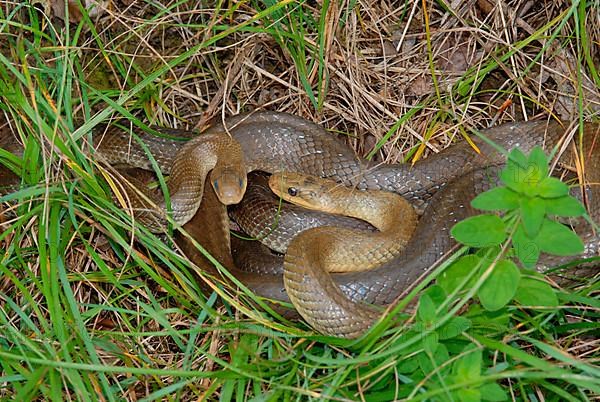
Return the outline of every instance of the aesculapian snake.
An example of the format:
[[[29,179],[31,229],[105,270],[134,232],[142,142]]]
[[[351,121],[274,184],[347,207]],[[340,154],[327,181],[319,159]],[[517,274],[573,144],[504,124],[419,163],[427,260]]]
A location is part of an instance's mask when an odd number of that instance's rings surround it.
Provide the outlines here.
[[[301,314],[319,331],[336,336],[355,337],[365,332],[378,316],[362,302],[384,305],[391,303],[407,290],[418,282],[437,259],[455,245],[448,232],[454,223],[473,213],[468,205],[471,198],[489,186],[489,177],[497,166],[503,165],[504,157],[481,140],[474,141],[482,152],[477,154],[467,143],[459,143],[414,165],[374,165],[356,157],[352,151],[317,125],[300,118],[283,113],[264,112],[247,115],[234,116],[226,121],[227,130],[220,124],[212,126],[205,135],[228,131],[241,144],[248,170],[299,172],[333,179],[341,183],[361,189],[370,188],[393,191],[403,196],[425,211],[405,251],[401,255],[371,271],[330,275],[322,273],[315,253],[305,253],[307,247],[293,248],[304,252],[287,253],[285,265],[289,291],[293,292],[296,306],[300,303]],[[535,121],[505,124],[485,131],[485,135],[506,150],[518,146],[527,151],[537,144],[550,148],[558,143],[566,129],[556,122]],[[262,296],[286,300],[281,278],[274,275],[258,276],[237,271],[230,260],[224,257],[226,265],[252,289]],[[586,181],[596,185],[600,180],[600,153],[597,149],[600,136],[598,125],[585,124],[584,147]],[[582,233],[586,242],[586,255],[597,255],[600,241],[597,234],[588,229]],[[597,186],[592,186],[589,213],[595,221],[600,217],[600,205]],[[181,143],[164,140],[161,152],[168,159],[175,155],[172,147],[181,148]],[[185,228],[193,234],[201,229],[188,223]]]

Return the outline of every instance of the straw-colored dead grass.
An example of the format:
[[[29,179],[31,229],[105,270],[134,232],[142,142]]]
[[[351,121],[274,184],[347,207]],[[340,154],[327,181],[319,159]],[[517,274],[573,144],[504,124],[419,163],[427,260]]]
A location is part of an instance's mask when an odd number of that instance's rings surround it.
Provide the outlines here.
[[[202,127],[212,118],[260,108],[290,112],[321,123],[332,130],[349,136],[348,142],[361,154],[366,155],[395,123],[417,106],[423,108],[407,120],[384,147],[382,155],[385,161],[396,162],[414,145],[429,137],[428,148],[436,153],[458,133],[457,122],[469,127],[484,127],[505,120],[530,118],[541,112],[554,111],[560,118],[569,119],[579,114],[578,95],[587,114],[599,113],[600,92],[585,69],[578,65],[577,48],[559,48],[557,41],[548,42],[551,31],[542,28],[566,10],[568,5],[554,2],[492,2],[481,0],[450,5],[452,11],[444,11],[436,4],[428,4],[426,22],[421,2],[389,4],[385,2],[358,2],[352,10],[349,3],[332,4],[322,18],[325,29],[320,37],[313,28],[304,34],[306,72],[300,72],[289,50],[264,33],[237,33],[198,53],[187,62],[174,68],[157,83],[152,97],[163,102],[143,105],[150,117],[166,125]],[[150,22],[146,19],[157,13],[158,9],[127,2],[119,2],[95,24],[110,51],[123,52],[128,81],[136,82],[138,68],[148,72],[212,35],[208,29],[177,25],[193,23],[216,27],[223,23],[234,24],[250,19],[256,11],[243,4],[225,21],[213,20],[214,9],[202,9],[198,3],[189,2]],[[112,78],[113,88],[126,88],[124,78],[111,72],[114,67],[103,64],[99,53],[91,50],[87,70],[92,83],[97,76]],[[279,21],[262,23],[275,30],[293,34],[299,8],[290,5]],[[588,34],[598,37],[599,15],[590,11],[585,20]],[[322,94],[322,106],[317,110],[304,89],[302,73],[315,94]],[[457,85],[472,77],[481,77],[481,85],[460,95]],[[597,64],[599,43],[589,37],[589,55]],[[311,13],[318,22],[321,9],[316,5],[302,7],[302,13]],[[558,35],[573,35],[573,27],[567,24]],[[515,53],[505,60],[500,60],[509,48]],[[483,71],[492,63],[498,64],[490,74]],[[518,44],[532,36],[536,38],[525,45]],[[316,49],[319,43],[323,45],[321,55]],[[84,46],[95,47],[91,39]]]

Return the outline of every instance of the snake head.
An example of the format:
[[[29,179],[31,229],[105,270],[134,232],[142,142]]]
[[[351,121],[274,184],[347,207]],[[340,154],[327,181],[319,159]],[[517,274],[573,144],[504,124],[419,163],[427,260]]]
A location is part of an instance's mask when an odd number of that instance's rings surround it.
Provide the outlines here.
[[[333,181],[305,174],[288,172],[279,172],[270,176],[269,181],[269,185],[272,191],[278,196],[288,202],[310,209],[337,213],[335,200],[336,194],[334,190],[339,185]]]
[[[217,196],[223,205],[231,205],[239,203],[242,199],[246,190],[247,180],[246,173],[242,168],[225,164],[217,165],[212,171],[210,177],[210,181]]]

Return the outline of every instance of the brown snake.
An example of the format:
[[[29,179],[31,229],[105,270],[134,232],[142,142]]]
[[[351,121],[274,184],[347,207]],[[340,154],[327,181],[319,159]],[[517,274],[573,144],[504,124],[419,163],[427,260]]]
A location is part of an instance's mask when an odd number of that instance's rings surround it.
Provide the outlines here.
[[[168,185],[170,197],[171,217],[176,224],[183,225],[192,218],[200,205],[207,176],[220,202],[227,205],[240,203],[245,191],[247,182],[243,151],[237,142],[224,133],[212,133],[194,138],[186,142],[171,142],[140,132],[141,141],[145,140],[150,146],[150,151],[163,174],[170,174]],[[109,130],[102,135],[98,134],[94,136],[94,145],[106,162],[118,165],[125,164],[139,168],[151,170],[152,166],[142,146],[129,138],[125,133],[117,130]],[[148,201],[129,190],[138,219],[152,231],[161,232],[167,227],[166,213],[168,209],[164,197],[148,196]],[[171,130],[172,134],[177,134],[177,130]]]
[[[264,112],[247,115],[234,116],[226,121],[227,129],[221,124],[214,125],[201,137],[229,132],[241,145],[248,170],[299,172],[332,179],[338,182],[361,189],[378,189],[396,192],[409,200],[424,213],[411,240],[402,254],[370,271],[324,275],[315,246],[294,247],[285,256],[286,285],[297,309],[312,326],[323,333],[345,337],[356,337],[365,332],[380,315],[363,303],[389,305],[421,279],[440,256],[450,250],[454,244],[448,233],[454,223],[473,213],[468,204],[472,197],[489,186],[489,178],[505,158],[481,140],[474,141],[482,151],[479,155],[467,144],[459,143],[410,167],[406,165],[373,165],[356,157],[351,150],[314,123],[283,113]],[[202,202],[211,208],[202,207],[185,227],[195,238],[208,240],[204,246],[251,289],[260,295],[278,300],[288,300],[281,276],[268,274],[260,275],[243,272],[236,269],[228,250],[229,233],[224,208],[216,205],[214,192],[207,186]],[[538,143],[550,148],[559,142],[566,129],[556,122],[537,121],[507,124],[484,131],[486,136],[507,150],[519,146],[526,152]],[[597,125],[586,124],[583,144],[586,178],[591,184],[600,182],[600,153],[597,149],[600,133]],[[174,164],[175,150],[181,148],[181,143],[165,140],[150,149],[168,164]],[[600,241],[596,234],[585,228],[582,233],[586,242],[586,255],[597,255]],[[597,187],[592,186],[589,213],[595,221],[600,218],[600,205]],[[201,261],[195,248],[183,240],[183,249],[196,261]],[[307,232],[302,241],[311,244]],[[190,216],[186,211],[186,218],[177,222],[184,223]],[[207,228],[207,219],[216,222]],[[185,173],[186,180],[191,174]]]
[[[328,135],[317,125],[287,114],[267,112],[248,116],[236,116],[226,121],[232,135],[241,143],[246,155],[252,155],[253,169],[295,171],[332,178],[343,183],[361,188],[373,188],[394,191],[414,201],[415,205],[424,208],[424,213],[411,240],[401,255],[371,271],[329,275],[321,268],[319,254],[311,244],[312,230],[302,234],[301,245],[288,250],[285,259],[286,292],[280,278],[273,275],[254,276],[238,272],[240,278],[256,293],[275,299],[287,300],[288,296],[293,297],[295,306],[313,327],[326,334],[347,337],[361,336],[380,315],[362,302],[387,306],[418,283],[437,260],[455,245],[448,232],[454,223],[474,213],[468,203],[476,194],[490,187],[490,180],[505,161],[504,157],[483,141],[474,139],[481,151],[479,155],[467,144],[459,143],[410,167],[406,165],[372,165],[356,157],[347,147]],[[556,122],[533,121],[507,124],[484,131],[487,137],[508,151],[517,146],[527,153],[535,145],[544,145],[547,150],[559,143],[567,128]],[[600,127],[596,124],[585,124],[582,144],[586,181],[590,186],[588,210],[594,221],[600,220],[600,152],[597,144],[600,139]],[[586,243],[585,256],[596,256],[600,247],[600,238],[588,225],[576,228]],[[185,227],[194,234],[198,233],[192,222]],[[567,260],[555,258],[548,263],[558,264]],[[224,130],[218,124],[210,130]]]
[[[310,209],[357,218],[368,222],[377,228],[377,232],[366,232],[331,226],[326,226],[312,229],[318,231],[317,241],[300,245],[300,247],[308,247],[319,250],[319,261],[326,272],[351,272],[368,270],[389,261],[402,251],[413,232],[417,222],[417,214],[409,203],[397,194],[383,191],[360,191],[343,186],[333,181],[293,172],[275,173],[270,176],[269,183],[273,192],[288,202]]]

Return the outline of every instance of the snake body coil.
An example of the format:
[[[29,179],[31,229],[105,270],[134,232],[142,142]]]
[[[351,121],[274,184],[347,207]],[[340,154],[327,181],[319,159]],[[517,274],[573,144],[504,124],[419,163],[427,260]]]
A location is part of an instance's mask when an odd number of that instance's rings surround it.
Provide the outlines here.
[[[142,144],[146,145],[163,174],[170,174],[168,185],[170,199],[170,210],[173,221],[178,224],[183,225],[193,217],[201,203],[205,181],[208,176],[218,198],[225,205],[240,203],[246,188],[246,174],[243,151],[238,143],[226,134],[217,132],[196,137],[186,142],[173,141],[139,132],[138,136],[139,142],[132,140],[127,133],[117,130],[111,130],[102,135],[94,136],[95,146],[106,162],[118,165],[125,164],[152,171],[152,165]],[[137,218],[150,229],[156,232],[163,231],[167,225],[167,202],[161,197],[147,195],[146,199],[136,194],[130,188],[129,192]],[[177,133],[174,129],[170,133]]]
[[[490,186],[490,179],[505,161],[505,157],[482,140],[474,140],[482,153],[477,153],[466,143],[459,143],[414,165],[376,165],[359,158],[347,147],[314,123],[285,113],[263,112],[236,116],[211,127],[202,135],[184,145],[179,141],[147,136],[142,139],[161,166],[172,166],[170,182],[171,205],[175,221],[182,224],[189,220],[184,229],[196,238],[239,279],[257,294],[277,300],[289,301],[281,275],[248,273],[237,269],[230,255],[228,222],[225,207],[216,200],[223,196],[221,183],[215,183],[215,165],[230,187],[245,188],[245,182],[239,182],[240,164],[244,158],[247,171],[260,170],[267,172],[288,171],[323,177],[360,189],[386,190],[400,194],[424,212],[403,253],[370,271],[332,274],[324,272],[310,232],[293,241],[285,260],[285,275],[289,292],[296,306],[311,325],[323,333],[345,337],[355,337],[364,333],[379,315],[364,303],[382,305],[392,303],[422,279],[434,263],[455,245],[448,232],[454,223],[472,214],[469,202],[477,194]],[[557,122],[534,121],[506,124],[485,131],[485,136],[508,151],[518,146],[527,153],[536,145],[544,145],[547,150],[559,143],[566,129]],[[600,126],[586,123],[582,141],[586,182],[592,183],[588,207],[590,215],[597,222],[600,218],[600,191],[597,185],[600,180]],[[148,160],[142,147],[130,144],[128,138],[119,140],[108,135],[100,150],[110,161],[112,155],[121,152]],[[584,237],[586,248],[585,256],[597,255],[600,244],[599,235],[586,228],[580,232]],[[218,158],[197,151],[197,144],[212,137],[218,138],[218,148],[226,152]],[[199,262],[202,258],[194,246],[184,238],[182,248],[193,260]],[[157,228],[165,223],[161,215],[145,222]],[[203,190],[204,178],[212,168],[211,185]],[[204,264],[212,273],[219,274],[210,264]],[[266,224],[270,226],[273,216],[265,216]],[[167,207],[162,200],[156,200],[161,208]],[[193,215],[201,201],[203,206]]]
[[[286,285],[295,305],[310,324],[321,332],[335,336],[356,337],[365,332],[379,315],[363,303],[388,305],[418,283],[437,260],[455,245],[448,232],[453,224],[475,213],[468,204],[474,196],[490,187],[490,181],[505,162],[505,157],[482,140],[474,140],[482,153],[476,153],[467,143],[459,143],[410,167],[405,165],[373,165],[356,157],[348,148],[323,132],[322,128],[297,117],[276,113],[267,112],[248,116],[236,116],[226,122],[232,135],[241,143],[246,155],[253,155],[252,168],[270,171],[294,171],[331,178],[345,184],[365,188],[383,189],[399,193],[425,210],[413,236],[401,255],[371,271],[328,275],[320,265],[320,257],[314,250],[310,231],[302,235],[298,245],[289,248],[285,258]],[[558,145],[567,129],[556,122],[535,121],[505,124],[485,131],[485,136],[508,151],[517,146],[528,153],[535,145],[543,145],[547,149]],[[591,184],[588,208],[591,217],[598,222],[600,218],[600,149],[600,125],[586,124],[582,139],[585,158],[586,182]],[[281,279],[263,276],[261,283],[255,289],[259,294],[278,299],[285,299]],[[585,256],[599,255],[600,237],[588,226],[576,228],[586,243]],[[567,260],[556,258],[549,262],[556,265]],[[212,129],[223,130],[222,125]]]

